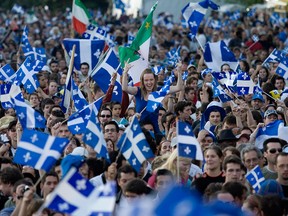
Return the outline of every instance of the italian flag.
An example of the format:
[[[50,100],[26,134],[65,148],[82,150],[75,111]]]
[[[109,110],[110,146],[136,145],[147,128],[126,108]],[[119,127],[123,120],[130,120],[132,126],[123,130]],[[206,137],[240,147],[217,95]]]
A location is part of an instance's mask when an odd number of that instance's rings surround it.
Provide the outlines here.
[[[87,9],[83,3],[82,4],[81,0],[73,0],[72,15],[72,21],[74,29],[80,34],[83,34],[86,30],[86,26],[89,25],[89,21],[91,17]]]
[[[130,47],[119,47],[119,57],[121,62],[121,66],[124,67],[125,61],[126,63],[129,59],[129,64],[133,66],[129,69],[129,73],[133,80],[134,84],[134,85],[139,86],[140,82],[140,78],[142,71],[149,67],[148,57],[149,55],[150,39],[151,39],[153,23],[153,13],[156,8],[157,4],[157,2],[152,8],[149,14],[146,18],[139,30],[135,38]]]

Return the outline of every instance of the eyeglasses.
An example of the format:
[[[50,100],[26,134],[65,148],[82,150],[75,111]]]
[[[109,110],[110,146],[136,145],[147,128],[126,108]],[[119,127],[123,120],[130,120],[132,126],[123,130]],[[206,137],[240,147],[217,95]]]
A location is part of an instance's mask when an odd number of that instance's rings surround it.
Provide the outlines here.
[[[107,117],[105,118],[110,118],[112,116],[110,115],[100,115],[100,117],[104,118]]]
[[[282,149],[281,148],[277,149],[273,148],[268,151],[272,154],[276,153],[277,150],[279,154],[281,151],[282,153]]]
[[[288,153],[288,145],[285,145],[282,149],[282,150],[284,153]]]
[[[105,128],[104,133],[106,133],[113,132],[111,133],[116,132],[116,129],[114,128],[110,128],[112,129],[106,129]]]

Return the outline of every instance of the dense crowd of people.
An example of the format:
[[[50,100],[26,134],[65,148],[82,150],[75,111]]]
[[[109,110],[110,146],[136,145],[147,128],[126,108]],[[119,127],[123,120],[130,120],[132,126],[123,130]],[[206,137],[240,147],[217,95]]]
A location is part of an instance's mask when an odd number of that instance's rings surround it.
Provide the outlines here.
[[[23,216],[33,215],[61,180],[61,160],[70,154],[84,156],[79,172],[96,187],[113,180],[117,181],[117,192],[115,212],[125,209],[135,198],[150,195],[154,201],[160,201],[175,183],[197,191],[202,195],[203,203],[208,204],[218,200],[238,207],[248,215],[288,215],[288,142],[276,136],[267,137],[260,143],[255,142],[258,131],[275,122],[279,122],[283,127],[287,126],[287,115],[288,99],[282,100],[272,92],[282,93],[286,88],[286,80],[275,73],[279,63],[275,61],[264,66],[263,63],[274,48],[284,52],[288,45],[288,23],[271,23],[269,11],[258,10],[251,16],[244,11],[236,21],[230,18],[231,12],[223,13],[212,11],[211,15],[202,22],[195,40],[189,37],[189,29],[182,26],[179,19],[175,17],[169,28],[163,20],[171,20],[162,13],[153,27],[150,47],[149,60],[151,67],[142,72],[140,87],[131,86],[128,82],[130,65],[127,63],[123,69],[122,81],[122,102],[111,101],[113,89],[117,75],[113,75],[108,91],[104,92],[88,75],[91,68],[88,63],[82,62],[80,71],[73,71],[73,78],[90,104],[104,95],[103,103],[97,115],[106,141],[111,163],[99,158],[94,150],[88,145],[84,143],[82,134],[73,135],[69,130],[66,121],[71,113],[65,114],[60,106],[68,70],[68,66],[62,46],[62,39],[70,37],[72,29],[69,11],[54,14],[50,11],[35,7],[34,13],[38,20],[29,24],[23,15],[6,12],[0,14],[0,38],[2,43],[0,49],[0,61],[1,67],[9,63],[16,72],[24,58],[20,43],[22,32],[25,25],[29,27],[29,41],[33,47],[44,47],[46,51],[47,63],[37,75],[40,86],[35,93],[29,94],[23,89],[23,93],[27,103],[46,118],[46,127],[44,132],[54,136],[68,138],[70,142],[66,147],[61,157],[50,172],[44,173],[29,166],[22,166],[12,161],[22,134],[22,127],[13,108],[1,109],[0,128],[1,138],[0,159],[0,215],[14,215]],[[259,84],[264,93],[238,96],[230,92],[225,92],[234,99],[223,104],[213,93],[212,85],[213,77],[211,72],[204,72],[205,66],[202,47],[208,42],[215,42],[223,40],[239,61],[240,69],[251,76],[252,80]],[[134,115],[138,116],[142,130],[155,156],[143,162],[140,172],[136,172],[119,151],[117,143]],[[106,28],[115,38],[115,51],[127,43],[128,34],[135,35],[143,21],[142,17],[133,18],[124,14],[119,18],[104,14],[95,18],[97,24]],[[203,152],[204,160],[199,161],[177,156],[177,124],[179,120],[190,124]],[[164,99],[161,106],[152,113],[146,110],[147,101],[150,93],[160,89],[171,73],[175,74],[176,80],[170,87],[169,93]],[[258,165],[261,169],[265,179],[258,192],[246,180],[245,175]],[[177,66],[169,65],[166,54],[173,48],[180,48],[180,58]],[[65,215],[45,208],[41,215]],[[232,70],[229,64],[222,64],[220,72],[228,72]],[[164,66],[157,75],[150,69],[154,66]],[[180,76],[188,70],[188,78],[184,81]],[[260,40],[252,41],[253,34]],[[40,179],[42,183],[33,186]],[[207,125],[202,127],[203,120]]]

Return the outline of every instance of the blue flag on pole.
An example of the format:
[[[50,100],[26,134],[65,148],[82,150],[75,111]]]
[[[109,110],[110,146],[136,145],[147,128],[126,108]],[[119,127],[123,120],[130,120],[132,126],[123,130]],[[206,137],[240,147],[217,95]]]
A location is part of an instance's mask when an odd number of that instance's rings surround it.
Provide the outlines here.
[[[0,68],[0,80],[1,80],[8,83],[12,83],[14,80],[16,76],[16,74],[12,67],[10,66],[12,65],[7,64],[5,65],[4,66]]]
[[[122,98],[122,87],[120,81],[120,77],[122,74],[122,68],[120,67],[120,63],[113,49],[110,49],[107,54],[105,58],[97,67],[93,72],[92,70],[91,76],[96,82],[104,93],[106,93],[110,85],[110,81],[112,77],[113,73],[117,72],[117,77],[115,83],[112,96],[112,101],[117,101],[121,102]]]
[[[33,167],[38,170],[44,170],[48,172],[60,157],[66,146],[69,142],[69,140],[65,138],[60,138],[51,136],[45,133],[39,132],[40,131],[30,130],[24,129],[20,142],[18,144],[16,153],[14,157],[14,162],[24,165],[28,165]]]
[[[1,87],[1,97],[0,95],[1,100],[1,104],[4,109],[6,109],[13,108],[14,106],[14,105],[11,99],[10,93],[11,85],[9,84],[2,84]]]
[[[220,41],[216,42],[213,42],[215,43],[210,42],[206,44],[204,52],[204,60],[207,66],[215,71],[220,71],[220,66],[226,63],[227,64],[229,64],[232,69],[235,70],[238,65],[238,62],[233,52],[231,52],[227,46],[224,41]]]
[[[142,131],[137,117],[134,116],[129,126],[128,126],[118,142],[117,146],[120,150],[124,157],[126,158],[136,171],[139,171],[143,162],[149,158],[154,157],[154,155]]]
[[[107,149],[107,145],[99,122],[97,116],[93,110],[92,108],[90,118],[87,124],[86,130],[83,137],[83,142],[87,144],[93,148],[97,153],[99,156],[103,157],[108,161],[110,161],[109,156]]]
[[[277,68],[276,69],[276,73],[280,76],[287,80],[288,80],[288,62],[287,58],[282,58]]]
[[[78,134],[85,133],[87,124],[91,114],[91,110],[92,108],[95,113],[96,116],[101,107],[103,99],[103,97],[101,97],[101,98],[85,107],[81,110],[77,112],[70,116],[68,122],[67,121],[68,128],[72,134]]]
[[[255,86],[254,82],[252,80],[248,74],[244,72],[240,73],[239,72],[237,79],[237,89],[238,95],[242,95],[253,94]]]
[[[199,143],[193,133],[192,126],[184,122],[178,121],[177,142],[178,140],[178,152],[179,156],[198,160],[202,161],[203,159],[203,154]]]
[[[76,168],[72,168],[65,176],[49,196],[49,199],[46,199],[44,203],[40,209],[48,208],[54,210],[58,212],[66,213],[70,215],[92,216],[101,215],[112,215],[115,206],[116,194],[116,187],[115,182],[109,182],[96,188],[85,178],[76,171]]]
[[[257,166],[255,166],[252,170],[247,173],[245,177],[246,177],[247,180],[256,192],[260,191],[261,185],[265,180],[265,179],[261,170],[258,164]]]
[[[82,34],[83,39],[98,40],[96,39],[101,40],[105,40],[107,35],[107,33],[103,28],[95,26],[96,25],[90,24],[89,24],[86,30],[83,34],[83,36]]]
[[[16,74],[17,72],[16,80],[21,82],[24,86],[25,90],[30,94],[34,93],[37,89],[39,87],[39,83],[37,77],[36,78],[36,73],[37,73],[43,68],[44,64],[44,63],[37,60],[36,61],[32,61],[30,58],[26,58],[26,59],[24,62],[17,71]]]
[[[75,53],[74,58],[74,66],[76,70],[80,71],[80,64],[86,61],[89,65],[91,71],[97,64],[100,56],[104,48],[105,42],[104,40],[95,40],[75,39],[69,39],[67,38],[63,40],[63,42],[65,49],[70,57],[72,53],[73,45],[76,45]]]

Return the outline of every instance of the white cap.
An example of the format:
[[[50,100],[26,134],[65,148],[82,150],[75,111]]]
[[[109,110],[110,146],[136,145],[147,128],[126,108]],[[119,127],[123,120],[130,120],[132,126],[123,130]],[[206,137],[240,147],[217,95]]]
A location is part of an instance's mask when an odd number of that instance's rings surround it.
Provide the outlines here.
[[[76,155],[88,157],[88,152],[85,148],[81,147],[77,147],[75,148],[74,148],[71,154],[72,155]]]

